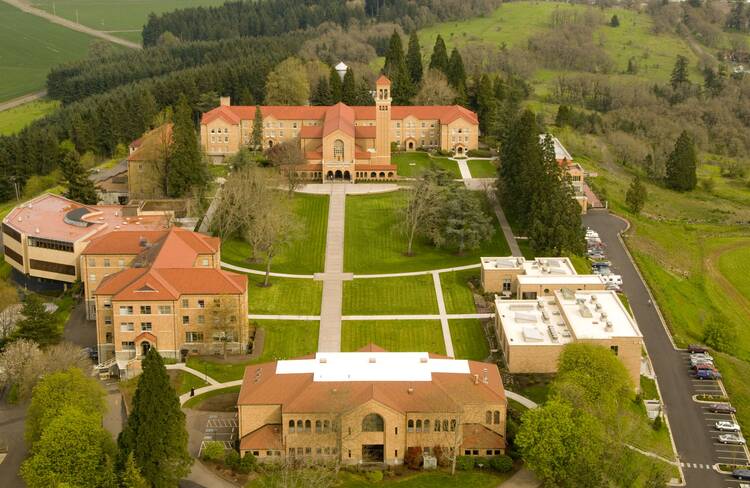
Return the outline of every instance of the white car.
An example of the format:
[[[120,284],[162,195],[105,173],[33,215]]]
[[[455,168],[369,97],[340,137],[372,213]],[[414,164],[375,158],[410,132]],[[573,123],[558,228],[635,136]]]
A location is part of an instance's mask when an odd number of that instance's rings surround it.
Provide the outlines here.
[[[610,273],[608,274],[601,274],[606,284],[613,284],[618,286],[622,286],[623,282],[621,275],[619,275]]]
[[[720,431],[736,432],[740,432],[740,426],[734,422],[730,421],[717,421],[715,424],[715,428]]]
[[[692,365],[694,365],[698,363],[707,363],[705,362],[713,363],[713,357],[707,354],[695,354],[690,356],[690,361]]]
[[[735,434],[723,434],[718,437],[719,442],[726,444],[745,445],[746,441],[741,435]]]

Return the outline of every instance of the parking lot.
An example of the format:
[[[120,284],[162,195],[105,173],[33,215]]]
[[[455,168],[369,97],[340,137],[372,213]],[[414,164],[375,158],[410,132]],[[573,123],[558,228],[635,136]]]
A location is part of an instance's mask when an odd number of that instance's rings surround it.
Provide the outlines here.
[[[224,415],[216,414],[209,415],[207,420],[203,438],[201,442],[200,451],[201,453],[207,442],[216,441],[222,442],[227,450],[233,448],[238,436],[238,424],[237,413]]]

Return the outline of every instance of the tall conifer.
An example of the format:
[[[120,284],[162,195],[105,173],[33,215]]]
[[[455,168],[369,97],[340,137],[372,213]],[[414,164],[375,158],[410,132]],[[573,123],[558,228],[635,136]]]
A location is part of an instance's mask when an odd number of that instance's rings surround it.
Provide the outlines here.
[[[416,31],[413,31],[409,39],[408,48],[406,58],[406,62],[412,83],[416,86],[421,83],[423,75],[423,70],[421,49]]]
[[[192,117],[192,111],[185,96],[181,96],[178,102],[174,118],[174,123],[172,131],[172,144],[167,173],[167,192],[169,197],[181,197],[186,195],[194,186],[205,183],[207,179],[207,169],[204,164],[198,139]]]
[[[342,95],[341,100],[344,104],[351,105],[356,105],[357,91],[353,70],[350,68],[348,68],[345,74],[342,85]]]
[[[436,69],[442,72],[447,76],[448,74],[448,58],[447,49],[444,41],[440,35],[438,35],[434,46],[430,61],[429,68],[432,69]]]
[[[331,105],[342,101],[342,81],[340,76],[338,72],[332,66],[329,76],[329,83],[331,94]]]
[[[697,183],[696,166],[697,168],[697,158],[695,146],[693,140],[684,130],[677,140],[675,146],[666,163],[666,183],[668,187],[678,191],[689,191],[695,188]]]

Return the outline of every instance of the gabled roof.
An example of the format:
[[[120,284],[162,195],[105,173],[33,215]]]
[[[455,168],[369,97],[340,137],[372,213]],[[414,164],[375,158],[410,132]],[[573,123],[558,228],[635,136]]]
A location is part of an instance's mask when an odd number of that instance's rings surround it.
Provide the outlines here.
[[[172,130],[173,126],[170,122],[150,131],[143,136],[139,145],[136,150],[127,157],[127,161],[152,161],[156,160],[162,156],[162,152],[165,144],[171,144],[172,136]]]
[[[376,85],[380,85],[382,84],[389,85],[392,83],[391,82],[388,77],[383,74],[381,74],[376,81]]]
[[[215,294],[243,294],[247,287],[247,280],[246,276],[211,268],[166,268],[160,269],[152,268],[130,268],[106,277],[95,291],[94,295],[112,295],[112,300],[121,301],[133,300],[144,301],[175,300],[184,295]]]
[[[273,450],[278,450],[283,449],[282,438],[282,426],[278,424],[267,424],[244,436],[240,441],[240,450],[254,450],[252,449],[264,450],[268,449]]]
[[[109,233],[93,238],[81,254],[88,255],[115,255],[119,254],[130,255],[137,255],[143,252],[148,248],[163,241],[167,243],[167,254],[179,254],[183,257],[187,256],[191,266],[198,254],[214,254],[219,248],[219,239],[192,232],[186,229],[175,227],[163,230],[146,230],[120,231],[116,233]]]
[[[353,137],[355,133],[354,127],[355,115],[354,110],[350,107],[340,102],[327,108],[324,120],[322,138],[338,130]]]

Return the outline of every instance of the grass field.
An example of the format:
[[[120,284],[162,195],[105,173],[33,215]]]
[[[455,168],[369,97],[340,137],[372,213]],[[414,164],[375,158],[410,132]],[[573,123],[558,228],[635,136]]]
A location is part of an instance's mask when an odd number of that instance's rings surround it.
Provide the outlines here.
[[[319,326],[318,321],[293,321],[270,320],[266,321],[255,321],[257,325],[264,330],[264,346],[261,355],[254,360],[237,363],[224,363],[217,360],[195,357],[189,357],[187,362],[188,366],[221,382],[231,381],[241,379],[247,365],[272,361],[276,359],[287,359],[314,353],[317,349]]]
[[[472,313],[476,313],[476,307],[474,303],[473,294],[468,285],[469,280],[475,278],[479,278],[480,273],[479,269],[471,269],[461,271],[445,273],[440,273],[442,291],[447,314]]]
[[[344,282],[342,314],[347,315],[419,314],[438,314],[437,300],[431,274],[405,277],[362,279],[357,279]]]
[[[474,471],[458,471],[452,476],[448,473],[439,471],[435,472],[409,472],[405,475],[392,479],[387,478],[377,483],[369,483],[364,476],[354,473],[341,471],[339,478],[338,488],[366,488],[376,486],[380,486],[404,488],[437,488],[460,487],[485,488],[494,488],[509,478],[511,474],[498,474],[476,470]],[[261,486],[251,483],[247,487]]]
[[[458,359],[467,359],[483,361],[489,357],[489,346],[482,327],[481,321],[477,319],[461,319],[457,320],[450,320],[449,324],[455,357]]]
[[[403,152],[395,153],[392,157],[392,162],[398,166],[398,174],[403,177],[416,177],[423,171],[432,167],[437,167],[446,170],[455,178],[461,178],[457,163],[446,158],[434,157],[430,157],[427,152],[419,151],[412,152]]]
[[[232,386],[230,387],[224,388],[210,391],[196,396],[186,401],[182,408],[195,408],[205,401],[218,396],[230,394],[238,394],[242,386]]]
[[[495,178],[497,175],[497,168],[493,161],[485,160],[470,160],[466,161],[470,171],[473,178]]]
[[[254,314],[282,314],[319,315],[322,293],[322,282],[309,279],[270,277],[271,286],[267,287],[257,286],[263,283],[264,277],[260,275],[248,274],[248,312]]]
[[[465,252],[461,257],[449,250],[437,249],[424,240],[416,239],[413,247],[414,255],[408,257],[404,255],[408,243],[399,228],[400,221],[399,212],[406,200],[406,191],[401,191],[375,195],[349,196],[346,200],[345,256],[344,266],[346,271],[357,273],[378,273],[401,272],[435,269],[477,263],[482,255],[501,256],[511,254],[495,219],[495,232],[491,240],[485,242],[479,249]],[[486,201],[484,194],[476,191],[475,196]]]
[[[85,57],[89,46],[94,38],[52,23],[22,11],[3,2],[0,2],[0,101],[12,99],[44,88],[47,73],[52,66]]]
[[[292,241],[272,260],[271,268],[274,272],[298,274],[311,274],[323,271],[324,265],[328,210],[328,195],[311,195],[298,193],[293,196],[293,206],[302,227],[298,234],[300,237]],[[248,260],[252,253],[249,245],[245,242],[238,239],[226,240],[222,245],[222,260],[228,263],[252,269],[264,270],[264,264],[260,262],[249,262]]]
[[[148,0],[119,0],[104,2],[97,0],[54,0],[36,1],[32,0],[32,5],[64,18],[75,21],[98,30],[106,31],[135,42],[141,42],[141,30],[151,12],[161,13],[189,7],[219,5],[223,4],[225,0],[160,0],[156,2]]]
[[[0,136],[15,134],[32,122],[52,112],[59,106],[59,102],[48,100],[39,100],[16,107],[12,109],[0,112]]]
[[[341,351],[355,351],[370,343],[374,343],[388,351],[397,352],[431,352],[439,354],[445,354],[445,346],[443,341],[440,322],[436,320],[395,320],[391,321],[384,320],[380,321],[342,321]]]

